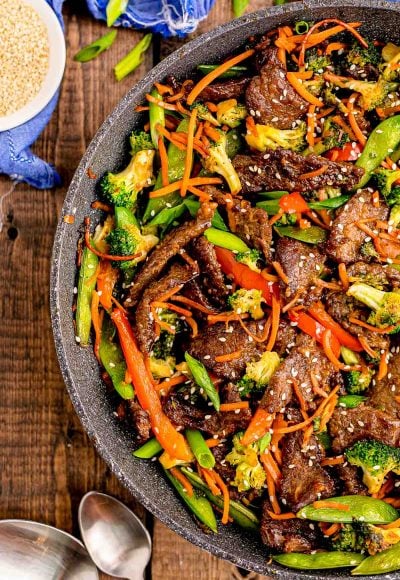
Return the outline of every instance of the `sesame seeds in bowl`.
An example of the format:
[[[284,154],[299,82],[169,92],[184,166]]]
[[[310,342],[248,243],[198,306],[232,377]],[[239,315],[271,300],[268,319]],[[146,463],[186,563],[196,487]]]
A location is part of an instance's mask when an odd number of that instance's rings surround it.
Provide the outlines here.
[[[48,103],[56,92],[62,79],[65,63],[65,42],[61,26],[55,14],[45,0],[0,0],[0,132],[22,124],[37,115]]]

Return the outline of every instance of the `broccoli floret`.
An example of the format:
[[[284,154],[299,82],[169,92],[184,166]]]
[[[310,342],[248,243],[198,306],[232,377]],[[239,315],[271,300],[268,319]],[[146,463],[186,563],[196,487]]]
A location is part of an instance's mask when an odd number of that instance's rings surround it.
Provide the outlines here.
[[[398,332],[400,329],[400,293],[390,291],[386,292],[363,283],[356,283],[349,287],[347,294],[355,298],[373,310],[367,321],[378,328],[384,328],[390,326],[398,326],[391,332]]]
[[[240,252],[235,255],[235,259],[239,262],[244,264],[248,266],[251,270],[259,273],[261,269],[257,266],[261,258],[261,254],[257,249],[252,249],[245,252]]]
[[[171,328],[171,332],[162,329],[159,337],[154,343],[150,357],[150,368],[152,373],[155,378],[166,378],[172,376],[176,369],[176,359],[174,349],[176,335],[183,330],[183,324],[177,313],[171,311],[164,308],[161,312],[157,312],[157,315],[160,320],[168,324]]]
[[[207,121],[213,125],[215,126],[219,126],[220,124],[219,120],[216,119],[205,104],[196,101],[191,105],[190,109],[196,109],[198,118],[202,120]]]
[[[391,211],[389,217],[389,222],[391,226],[397,228],[400,223],[400,203],[393,206],[392,205]],[[396,188],[396,189],[400,189],[400,188]]]
[[[231,128],[235,128],[239,126],[242,121],[248,116],[247,108],[242,104],[238,104],[236,99],[230,99],[225,101],[220,102],[217,106],[217,110],[216,114],[218,120],[221,125],[226,125]]]
[[[354,42],[351,49],[347,54],[346,58],[348,66],[345,68],[348,68],[354,65],[358,68],[363,68],[369,65],[376,67],[382,62],[382,59],[378,49],[376,47],[371,41],[368,41],[368,46],[366,49],[357,42]]]
[[[339,87],[360,93],[361,96],[360,103],[363,109],[369,111],[381,105],[389,93],[396,90],[397,86],[397,83],[390,82],[380,76],[376,82],[362,81],[339,76],[331,74],[325,76],[330,82]]]
[[[259,459],[259,454],[263,453],[270,443],[271,435],[268,434],[258,441],[247,446],[241,445],[241,440],[243,436],[243,432],[239,432],[234,435],[232,442],[233,446],[232,451],[226,455],[225,459],[232,465],[236,467],[235,479],[231,484],[237,487],[239,492],[247,491],[250,489],[262,489],[264,485],[266,477],[265,471]]]
[[[364,544],[363,537],[356,528],[356,527],[351,524],[343,524],[341,530],[331,538],[331,546],[333,550],[338,551],[348,551],[352,552],[356,551],[360,551],[364,548]]]
[[[263,391],[274,373],[280,365],[280,360],[279,355],[275,352],[265,351],[258,361],[246,363],[246,371],[243,377],[239,380],[237,384],[240,395],[243,399],[253,392]]]
[[[400,449],[389,446],[376,440],[363,440],[358,442],[344,452],[350,464],[361,467],[363,471],[363,482],[368,488],[370,494],[378,493],[388,473],[392,471],[397,474],[400,474]]]
[[[306,125],[303,121],[294,129],[280,129],[267,125],[256,124],[255,127],[254,132],[248,132],[245,137],[247,144],[252,148],[261,151],[266,151],[268,148],[274,150],[280,147],[296,151],[302,150],[305,145]]]
[[[348,393],[357,395],[364,392],[369,386],[372,380],[373,372],[370,368],[366,368],[362,371],[352,371],[343,373],[345,388]],[[356,365],[360,363],[360,358],[358,354],[345,347],[341,346],[341,355],[346,365]]]
[[[303,84],[306,89],[314,95],[318,97],[320,96],[325,86],[325,82],[323,77],[322,75],[318,75],[316,76],[315,76],[311,79],[303,81]]]
[[[241,183],[238,175],[232,164],[232,163],[228,156],[226,148],[227,142],[227,138],[225,133],[216,129],[219,133],[220,136],[218,141],[213,142],[212,140],[208,151],[209,155],[205,158],[202,159],[203,166],[205,170],[211,173],[216,173],[222,176],[226,181],[232,194],[237,194],[241,189]]]
[[[382,52],[382,56],[384,61],[379,68],[384,78],[389,81],[395,81],[399,79],[399,70],[397,66],[400,60],[400,47],[390,42],[383,47]]]
[[[318,155],[322,155],[325,152],[333,148],[339,147],[342,148],[346,143],[350,141],[350,137],[331,117],[327,117],[324,123],[320,141],[313,147],[312,151],[305,151],[311,152]]]
[[[127,167],[122,171],[118,173],[109,172],[104,175],[100,183],[101,192],[103,197],[107,202],[117,206],[133,209],[136,204],[138,194],[142,189],[151,185],[154,179],[153,170],[153,164],[155,153],[149,134],[143,132],[138,133],[133,133],[130,138],[132,150],[131,151],[132,158]]]
[[[397,227],[400,222],[400,186],[394,184],[400,180],[400,170],[390,170],[382,168],[376,169],[375,175],[378,189],[385,198],[388,205],[392,208],[390,213],[389,220],[392,226]]]
[[[306,66],[307,70],[312,70],[313,72],[322,74],[324,71],[324,69],[332,65],[332,61],[329,55],[319,55],[318,50],[314,48],[308,51],[306,57]]]
[[[363,256],[369,260],[379,260],[380,258],[379,254],[375,248],[374,244],[372,241],[368,241],[363,243],[360,249],[360,252]]]
[[[149,251],[158,243],[159,239],[155,236],[151,234],[145,235],[141,234],[140,228],[134,215],[128,208],[122,207],[115,207],[115,228],[108,235],[106,240],[109,245],[109,253],[112,255],[121,256],[138,255],[135,259],[127,261],[115,261],[114,266],[119,268],[124,271],[131,271],[133,267],[145,259]]]
[[[247,290],[242,288],[237,291],[228,297],[228,305],[238,314],[249,313],[253,319],[257,320],[263,318],[264,314],[262,307],[262,305],[265,301],[260,290],[253,289]]]

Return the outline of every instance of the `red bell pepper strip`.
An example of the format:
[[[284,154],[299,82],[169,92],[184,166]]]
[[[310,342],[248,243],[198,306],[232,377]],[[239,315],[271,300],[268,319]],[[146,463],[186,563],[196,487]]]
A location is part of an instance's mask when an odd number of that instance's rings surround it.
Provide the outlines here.
[[[288,313],[290,320],[297,323],[297,327],[304,332],[314,338],[318,342],[322,344],[323,333],[327,328],[321,324],[303,311],[296,312],[289,310]],[[333,351],[338,358],[340,355],[340,344],[336,337],[337,336],[332,336],[331,343]]]
[[[269,282],[260,274],[252,270],[246,265],[236,261],[234,253],[226,249],[215,246],[214,248],[218,262],[220,263],[222,271],[228,276],[232,276],[236,284],[237,284],[242,288],[249,290],[254,289],[261,290],[263,296],[267,304],[271,306],[272,304],[272,295],[279,300],[279,285],[273,282]]]
[[[329,160],[338,161],[353,161],[357,160],[363,149],[361,145],[358,143],[347,142],[342,148],[337,147],[333,148],[326,152],[324,156]]]
[[[295,192],[289,194],[283,195],[279,200],[279,205],[282,210],[286,213],[300,213],[311,211],[306,202],[299,192]]]
[[[259,406],[256,411],[251,420],[241,440],[241,444],[244,446],[247,446],[256,441],[262,438],[267,433],[271,426],[273,422],[275,417],[275,413],[271,414],[265,409]]]
[[[149,415],[152,428],[155,436],[165,451],[172,457],[186,461],[191,461],[193,457],[189,447],[183,435],[177,431],[163,411],[160,400],[154,387],[150,376],[145,364],[144,357],[138,347],[131,327],[125,313],[118,309],[112,311],[111,317],[117,329],[120,343],[126,362],[128,370],[134,386],[136,395],[141,406]]]
[[[333,335],[337,338],[340,344],[356,352],[362,352],[363,348],[358,339],[341,327],[328,313],[321,302],[317,302],[312,304],[308,311],[309,314],[327,329],[331,330]]]

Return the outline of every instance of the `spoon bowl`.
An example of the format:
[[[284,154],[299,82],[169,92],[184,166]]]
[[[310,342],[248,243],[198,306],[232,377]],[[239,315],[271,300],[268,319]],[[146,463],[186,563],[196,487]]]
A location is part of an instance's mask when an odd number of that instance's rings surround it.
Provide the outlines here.
[[[98,568],[107,574],[132,580],[143,580],[144,572],[151,555],[151,539],[147,530],[137,516],[121,502],[110,496],[93,491],[86,494],[82,499],[79,508],[78,517],[82,538],[91,557]]]
[[[82,543],[71,535],[55,528],[47,525],[27,520],[10,520],[0,520],[0,580],[98,580],[98,573]]]

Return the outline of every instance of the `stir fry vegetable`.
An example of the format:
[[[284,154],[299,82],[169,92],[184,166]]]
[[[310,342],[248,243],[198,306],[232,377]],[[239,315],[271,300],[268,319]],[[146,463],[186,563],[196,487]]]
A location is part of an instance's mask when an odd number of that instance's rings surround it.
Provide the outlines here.
[[[231,522],[261,535],[266,555],[280,565],[305,571],[350,567],[353,574],[377,574],[400,568],[398,553],[400,542],[400,360],[398,333],[400,326],[400,46],[365,37],[362,23],[327,19],[316,22],[300,21],[249,39],[245,47],[219,62],[203,62],[186,78],[171,77],[154,83],[132,124],[130,157],[100,177],[93,209],[102,211],[103,220],[85,217],[75,309],[77,343],[93,346],[118,419],[132,436],[133,460],[152,459],[203,528],[213,532]],[[244,2],[232,6],[237,14],[245,8]],[[91,221],[100,223],[92,235]]]

